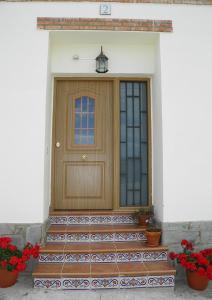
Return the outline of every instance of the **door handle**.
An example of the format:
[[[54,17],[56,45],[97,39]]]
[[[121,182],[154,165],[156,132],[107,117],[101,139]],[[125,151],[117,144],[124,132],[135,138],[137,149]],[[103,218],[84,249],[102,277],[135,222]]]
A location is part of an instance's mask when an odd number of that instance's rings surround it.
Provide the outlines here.
[[[56,148],[60,148],[61,144],[60,142],[56,142]]]
[[[81,157],[82,160],[86,160],[87,159],[87,155],[85,154],[84,153]]]

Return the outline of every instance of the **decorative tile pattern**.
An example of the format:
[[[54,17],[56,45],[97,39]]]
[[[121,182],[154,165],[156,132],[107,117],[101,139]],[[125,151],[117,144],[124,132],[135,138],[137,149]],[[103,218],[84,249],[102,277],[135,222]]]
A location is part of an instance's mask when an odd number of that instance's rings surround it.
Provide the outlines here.
[[[142,260],[143,253],[141,252],[119,252],[121,253],[117,253],[117,262],[141,262]]]
[[[66,234],[56,234],[58,233],[49,234],[48,232],[47,237],[47,242],[51,242],[49,243],[54,242],[52,243],[56,242],[57,243],[62,242],[62,243],[66,242]]]
[[[167,261],[167,251],[162,251],[148,252],[132,251],[130,252],[120,252],[114,253],[116,252],[96,253],[71,253],[67,254],[43,253],[39,255],[39,263],[61,263],[65,262],[70,263],[82,263],[87,262],[85,263],[91,262],[95,263],[106,262],[110,263],[117,262],[142,262],[150,261],[148,262],[159,261]]]
[[[54,225],[66,225],[67,223],[67,217],[65,216],[50,216],[49,219],[51,224]]]
[[[96,225],[100,224],[104,225],[121,224],[137,224],[138,220],[136,219],[138,218],[133,215],[90,215],[92,216],[86,215],[74,215],[70,216],[50,216],[49,219],[51,224],[54,225],[67,225],[65,224],[72,225],[87,225],[91,224],[92,225]]]
[[[113,224],[113,216],[111,215],[93,215],[95,216],[90,216],[90,224],[94,225],[97,224]]]
[[[92,278],[91,281],[91,289],[99,289],[104,288],[102,289],[111,288],[119,288],[119,278]]]
[[[147,283],[148,283],[147,279],[148,278],[144,276],[142,277],[120,277],[120,288],[143,288],[148,286]]]
[[[61,289],[62,285],[61,279],[55,278],[34,278],[34,286],[35,288],[39,288],[56,289]]]
[[[69,233],[71,234],[66,234],[66,242],[89,242],[90,239],[89,234],[90,233]]]
[[[95,263],[104,262],[110,263],[115,262],[116,262],[116,253],[94,253],[96,254],[91,254],[91,262]]]
[[[111,233],[103,232],[101,233],[71,233],[63,234],[55,233],[47,234],[47,242],[59,242],[57,243],[63,242],[61,243],[68,242],[66,243],[75,242],[104,242],[135,241],[145,241],[146,239],[145,234],[142,232],[123,232]]]
[[[143,232],[116,232],[118,233],[114,233],[114,241],[141,241],[146,240],[146,238]]]
[[[88,253],[82,253],[84,254],[76,253],[72,253],[70,254],[66,254],[65,257],[65,262],[70,263],[86,263],[90,262],[90,254]]]
[[[162,276],[148,276],[148,287],[173,287],[174,285],[175,280],[174,275],[164,275]]]
[[[167,251],[160,251],[162,252],[157,251],[153,252],[148,252],[148,251],[143,253],[143,261],[165,261],[169,258],[168,257]]]
[[[67,224],[70,225],[77,225],[90,224],[90,217],[85,215],[83,216],[67,216]]]
[[[132,215],[114,215],[113,218],[113,224],[137,224],[138,222],[138,221],[137,217],[136,217]]]
[[[63,279],[62,282],[62,289],[90,289],[90,278],[66,278],[68,279]]]
[[[109,241],[114,241],[114,234],[112,233],[91,233],[90,236],[90,242],[101,242],[106,241],[111,242]]]
[[[164,275],[160,276],[149,276],[123,277],[119,277],[87,278],[34,278],[34,288],[59,289],[73,289],[71,290],[80,289],[96,289],[119,288],[121,289],[126,288],[145,288],[168,287],[174,287],[174,275]]]
[[[40,254],[39,257],[39,263],[63,263],[65,258],[65,255],[63,254]]]

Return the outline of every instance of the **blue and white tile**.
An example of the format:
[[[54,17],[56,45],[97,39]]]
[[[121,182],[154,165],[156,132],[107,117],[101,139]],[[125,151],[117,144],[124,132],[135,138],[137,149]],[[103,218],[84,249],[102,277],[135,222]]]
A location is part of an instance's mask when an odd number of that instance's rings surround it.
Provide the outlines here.
[[[49,218],[51,225],[66,225],[67,223],[67,216],[50,216]]]
[[[62,289],[69,290],[69,289],[74,290],[85,290],[90,289],[90,278],[63,278],[62,281]]]
[[[55,242],[57,243],[64,242],[62,243],[66,242],[66,234],[61,234],[53,233],[55,234],[48,233],[47,236],[47,242],[51,243],[55,243]]]
[[[168,257],[167,251],[155,251],[151,252],[145,251],[147,252],[143,252],[143,260],[144,262],[151,261],[167,261]]]
[[[50,253],[52,254],[40,254],[39,257],[39,263],[63,263],[65,259],[65,255],[63,254],[54,254]]]
[[[120,277],[119,280],[119,285],[120,289],[125,288],[144,288],[148,287],[148,281],[146,276],[141,276],[143,277]]]
[[[148,283],[148,287],[174,287],[175,278],[174,275],[164,275],[160,276],[148,276],[147,279]]]
[[[58,278],[34,278],[34,288],[40,288],[53,289],[57,289],[57,290],[62,288],[62,280]]]
[[[142,260],[142,252],[119,252],[116,254],[117,260],[117,262],[141,262]]]
[[[114,234],[112,233],[91,233],[90,236],[90,242],[100,242],[107,241],[109,242],[114,241]]]
[[[67,216],[67,224],[70,225],[86,225],[90,224],[90,219],[89,215],[85,215],[81,216]]]
[[[90,261],[90,254],[88,253],[69,253],[71,254],[66,254],[65,257],[65,262],[68,263],[89,263]]]
[[[91,262],[94,263],[112,263],[116,262],[116,253],[93,253],[95,254],[91,254]]]
[[[66,236],[66,241],[67,243],[72,242],[89,242],[90,239],[89,234],[90,233],[67,233]]]
[[[106,277],[104,278],[91,278],[91,289],[114,289],[119,288],[119,278],[117,277]]]

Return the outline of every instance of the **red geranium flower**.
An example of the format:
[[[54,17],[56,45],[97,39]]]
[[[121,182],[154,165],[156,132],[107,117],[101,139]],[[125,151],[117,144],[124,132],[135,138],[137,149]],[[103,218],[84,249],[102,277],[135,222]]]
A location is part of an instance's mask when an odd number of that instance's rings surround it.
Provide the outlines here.
[[[184,240],[181,241],[181,245],[187,247],[187,246],[189,242],[188,241],[184,239]]]
[[[19,259],[15,256],[13,256],[9,259],[9,263],[14,266],[18,263]]]
[[[9,245],[8,248],[11,252],[13,252],[18,249],[17,248],[15,245]]]
[[[26,264],[25,263],[21,263],[19,262],[16,267],[16,270],[19,272],[23,272],[26,268]]]

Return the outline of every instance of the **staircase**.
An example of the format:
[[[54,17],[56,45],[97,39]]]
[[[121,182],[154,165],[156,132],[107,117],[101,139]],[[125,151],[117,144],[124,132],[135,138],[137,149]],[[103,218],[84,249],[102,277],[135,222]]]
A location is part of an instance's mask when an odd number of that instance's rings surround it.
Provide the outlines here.
[[[167,247],[161,246],[154,248],[147,247],[145,233],[145,229],[136,224],[136,219],[133,214],[129,212],[111,211],[64,211],[62,212],[50,212],[50,218],[51,225],[47,232],[47,242],[45,247],[40,249],[39,263],[33,274],[34,280],[34,287],[39,288],[72,289],[132,288],[159,287],[174,287],[175,269],[168,264],[167,259]]]

